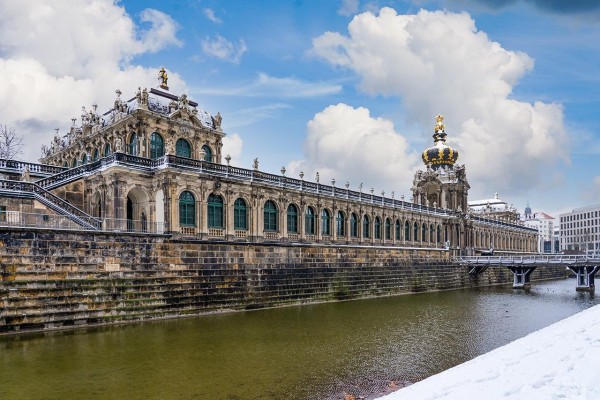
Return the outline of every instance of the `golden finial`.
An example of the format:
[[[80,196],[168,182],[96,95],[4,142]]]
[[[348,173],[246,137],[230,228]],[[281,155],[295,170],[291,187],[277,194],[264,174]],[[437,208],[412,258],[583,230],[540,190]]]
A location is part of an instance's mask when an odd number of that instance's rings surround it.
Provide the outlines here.
[[[440,114],[439,114],[435,117],[436,123],[434,130],[436,132],[442,131],[443,132],[445,128],[444,123],[443,125],[444,116]]]
[[[160,81],[160,86],[162,89],[169,90],[169,88],[167,85],[168,78],[166,70],[165,71],[164,67],[161,67],[160,72],[159,70],[158,78]]]

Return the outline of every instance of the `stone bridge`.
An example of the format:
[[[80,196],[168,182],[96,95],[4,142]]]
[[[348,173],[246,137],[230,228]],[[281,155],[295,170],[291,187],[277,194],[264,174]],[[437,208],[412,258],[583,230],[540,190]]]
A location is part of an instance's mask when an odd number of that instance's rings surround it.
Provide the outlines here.
[[[594,291],[594,281],[595,275],[600,269],[600,256],[574,255],[549,255],[536,254],[532,255],[506,256],[468,256],[458,257],[455,261],[470,268],[469,273],[472,275],[478,275],[490,267],[506,267],[512,271],[514,275],[514,282],[513,287],[518,288],[526,288],[530,287],[530,275],[538,267],[542,268],[551,265],[563,265],[575,273],[576,277],[576,290],[581,291]]]

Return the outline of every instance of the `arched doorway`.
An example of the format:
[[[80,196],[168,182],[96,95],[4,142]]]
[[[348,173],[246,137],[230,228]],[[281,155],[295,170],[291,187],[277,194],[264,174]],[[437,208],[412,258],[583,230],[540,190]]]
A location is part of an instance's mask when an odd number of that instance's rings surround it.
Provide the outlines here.
[[[126,211],[126,229],[129,231],[148,231],[148,223],[149,203],[147,194],[141,188],[135,188],[130,190],[127,196]]]

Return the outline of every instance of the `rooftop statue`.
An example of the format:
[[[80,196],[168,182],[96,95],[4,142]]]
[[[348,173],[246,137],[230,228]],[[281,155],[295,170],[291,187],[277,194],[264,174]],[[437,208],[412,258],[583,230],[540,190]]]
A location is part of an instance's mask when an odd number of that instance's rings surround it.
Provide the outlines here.
[[[158,78],[160,82],[160,86],[162,89],[169,90],[169,88],[167,84],[168,78],[168,76],[166,71],[163,66],[162,68],[161,66],[160,72],[159,70]]]

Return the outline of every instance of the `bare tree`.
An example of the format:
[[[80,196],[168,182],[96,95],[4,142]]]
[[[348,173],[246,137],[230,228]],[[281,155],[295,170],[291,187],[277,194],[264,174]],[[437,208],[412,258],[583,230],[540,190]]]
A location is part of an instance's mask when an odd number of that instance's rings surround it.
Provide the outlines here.
[[[23,142],[23,138],[17,134],[15,130],[5,125],[0,125],[0,158],[7,159],[14,159],[18,155],[22,154]]]

